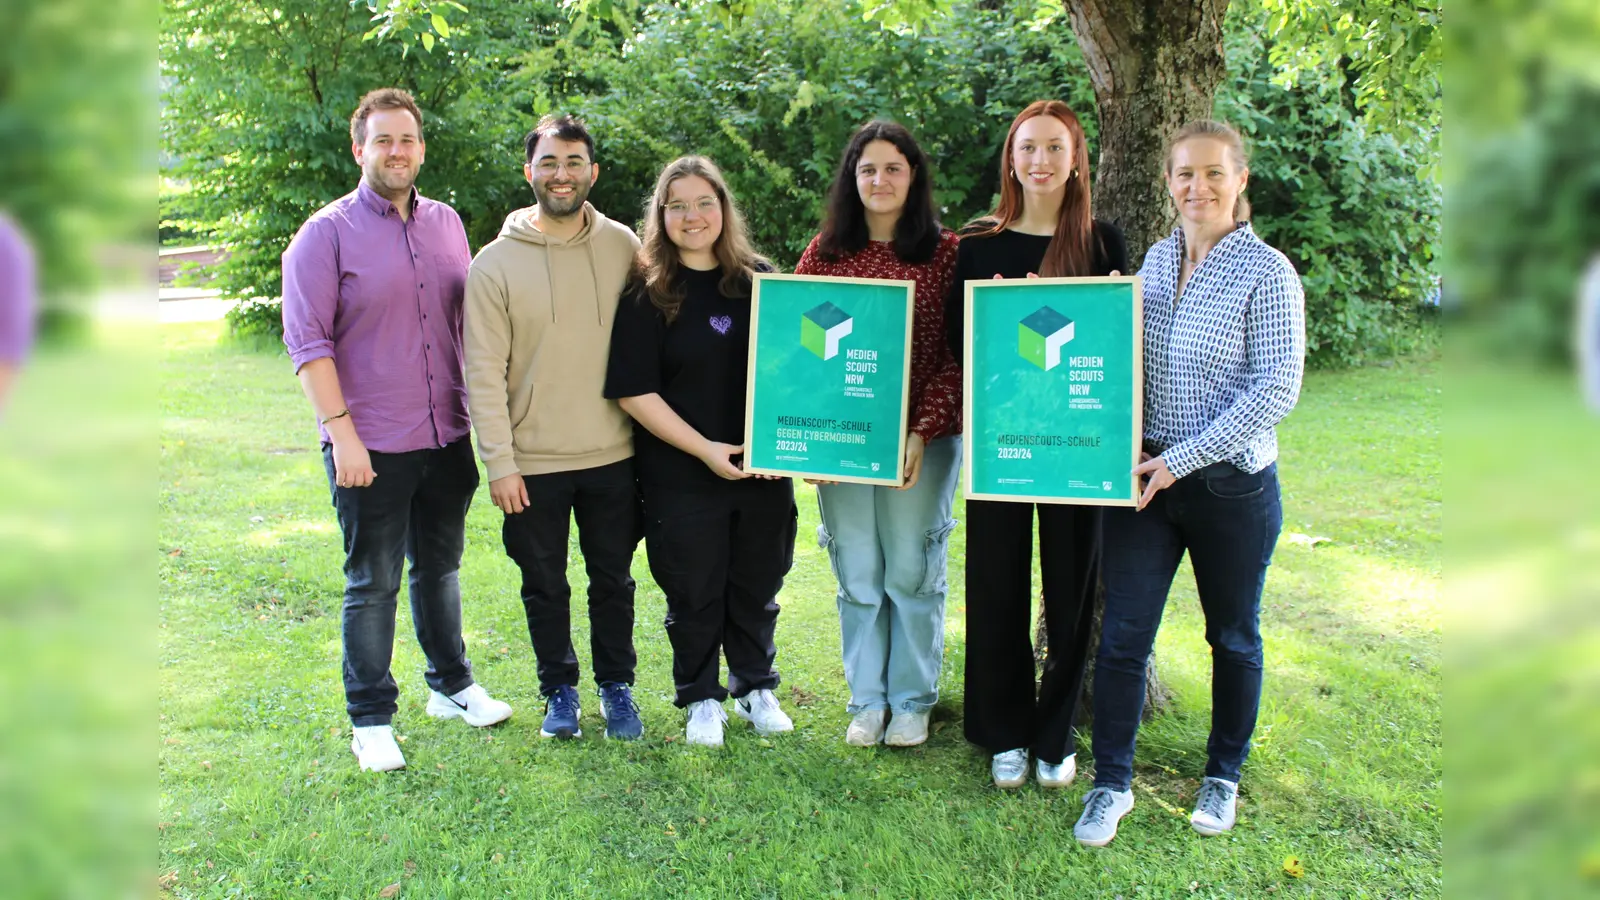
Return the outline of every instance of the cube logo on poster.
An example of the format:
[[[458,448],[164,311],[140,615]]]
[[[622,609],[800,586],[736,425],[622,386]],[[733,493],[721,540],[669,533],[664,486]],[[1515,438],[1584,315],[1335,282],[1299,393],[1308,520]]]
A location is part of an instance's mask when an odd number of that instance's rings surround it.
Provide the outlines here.
[[[1019,355],[1044,371],[1049,371],[1061,364],[1061,347],[1073,340],[1075,333],[1074,321],[1050,307],[1046,306],[1023,318],[1019,324]]]
[[[840,340],[853,332],[854,318],[830,302],[824,302],[803,314],[801,324],[801,345],[823,360],[829,360],[838,354]]]

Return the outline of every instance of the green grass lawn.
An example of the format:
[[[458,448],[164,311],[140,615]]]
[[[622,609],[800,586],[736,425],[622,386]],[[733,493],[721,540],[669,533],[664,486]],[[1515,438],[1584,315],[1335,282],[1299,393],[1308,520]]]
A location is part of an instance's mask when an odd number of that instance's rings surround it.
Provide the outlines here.
[[[1209,655],[1189,572],[1181,572],[1157,650],[1175,709],[1141,732],[1135,807],[1112,848],[1087,851],[1071,839],[1088,777],[1064,792],[994,790],[985,757],[960,737],[964,640],[963,531],[952,540],[950,609],[943,686],[931,740],[920,749],[863,751],[843,745],[846,704],[831,573],[812,535],[817,518],[812,490],[801,485],[801,536],[778,627],[780,695],[796,722],[795,733],[763,740],[733,719],[724,749],[684,747],[681,715],[673,708],[663,600],[639,551],[636,641],[645,741],[606,743],[591,683],[585,684],[584,739],[567,743],[541,741],[535,671],[512,566],[501,551],[498,514],[482,490],[470,518],[462,578],[468,646],[480,682],[518,709],[509,723],[482,731],[424,716],[423,664],[403,608],[394,666],[403,691],[396,725],[410,768],[382,776],[356,770],[339,677],[340,546],[310,415],[286,359],[219,344],[220,322],[166,326],[162,332],[159,522],[159,870],[172,893],[186,897],[377,897],[398,883],[398,897],[1266,897],[1428,897],[1441,895],[1441,493],[1439,376],[1432,360],[1309,377],[1300,406],[1282,429],[1286,525],[1264,601],[1268,678],[1254,753],[1245,771],[1240,824],[1229,836],[1205,840],[1188,829],[1187,812],[1202,773],[1209,714]],[[574,641],[587,672],[587,624],[576,614]],[[579,598],[585,581],[574,540],[570,576]],[[1284,871],[1291,856],[1305,867],[1299,878]],[[1092,768],[1083,734],[1080,770]]]

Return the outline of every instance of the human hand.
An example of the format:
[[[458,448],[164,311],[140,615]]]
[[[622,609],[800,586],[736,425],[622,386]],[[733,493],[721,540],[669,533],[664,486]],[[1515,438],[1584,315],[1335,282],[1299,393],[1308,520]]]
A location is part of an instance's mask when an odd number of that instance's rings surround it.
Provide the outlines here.
[[[352,436],[346,439],[333,441],[333,457],[335,468],[335,482],[339,487],[358,488],[370,486],[376,476],[369,453],[360,439]]]
[[[908,490],[915,486],[919,478],[924,457],[925,443],[923,436],[912,431],[907,438],[903,476],[904,480],[898,490]]]
[[[733,445],[717,442],[707,442],[706,446],[699,457],[704,464],[720,477],[727,480],[739,480],[750,476],[745,472],[730,458],[744,455],[743,445]]]
[[[1168,468],[1165,460],[1161,457],[1147,458],[1132,470],[1132,474],[1147,479],[1144,490],[1137,504],[1136,510],[1143,510],[1158,492],[1172,485],[1176,480]],[[1140,454],[1145,458],[1149,454]]]
[[[495,506],[508,515],[520,513],[531,505],[523,477],[516,473],[490,481],[490,497]]]

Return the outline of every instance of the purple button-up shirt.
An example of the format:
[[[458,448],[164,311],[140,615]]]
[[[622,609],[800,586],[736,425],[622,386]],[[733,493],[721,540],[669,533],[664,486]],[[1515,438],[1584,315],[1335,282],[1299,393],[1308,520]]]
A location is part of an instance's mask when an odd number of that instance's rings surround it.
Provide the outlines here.
[[[413,194],[413,213],[403,221],[395,206],[362,182],[356,191],[319,210],[302,227],[283,256],[283,297],[284,341],[297,370],[314,359],[334,358],[341,387],[358,435],[369,450],[390,453],[442,447],[466,436],[469,428],[462,360],[462,309],[470,252],[460,217],[450,206]],[[321,441],[331,440],[326,429],[319,427]]]
[[[35,315],[37,302],[34,259],[29,244],[7,217],[0,215],[0,364],[16,365],[26,357],[33,343]]]

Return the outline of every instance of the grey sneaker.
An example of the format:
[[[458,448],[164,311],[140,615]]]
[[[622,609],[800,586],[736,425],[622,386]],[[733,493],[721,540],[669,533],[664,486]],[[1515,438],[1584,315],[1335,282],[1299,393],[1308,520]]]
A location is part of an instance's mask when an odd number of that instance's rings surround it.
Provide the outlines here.
[[[893,714],[884,737],[885,744],[898,747],[908,747],[922,744],[928,739],[931,714],[927,711],[898,711]]]
[[[1237,784],[1218,778],[1206,777],[1199,789],[1195,809],[1191,816],[1191,824],[1195,831],[1204,836],[1217,836],[1232,829],[1236,821],[1237,801]]]
[[[995,786],[1004,789],[1019,788],[1026,780],[1028,753],[1026,749],[1013,749],[996,754],[992,757],[991,772]]]
[[[854,715],[847,729],[846,742],[849,746],[864,747],[875,746],[883,740],[885,726],[890,714],[888,710],[877,709],[873,710],[864,710]]]
[[[1106,787],[1095,787],[1085,797],[1085,809],[1074,828],[1074,834],[1079,843],[1093,847],[1103,847],[1109,844],[1116,835],[1119,821],[1133,808],[1134,798],[1131,790],[1115,791]]]
[[[1038,785],[1042,788],[1051,788],[1055,789],[1064,788],[1071,784],[1076,774],[1075,753],[1065,757],[1061,763],[1053,765],[1045,762],[1041,759],[1036,759],[1036,778]]]

